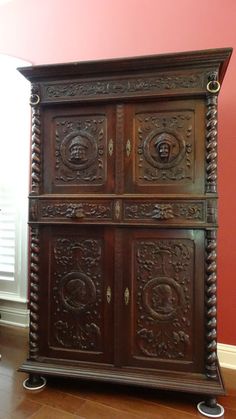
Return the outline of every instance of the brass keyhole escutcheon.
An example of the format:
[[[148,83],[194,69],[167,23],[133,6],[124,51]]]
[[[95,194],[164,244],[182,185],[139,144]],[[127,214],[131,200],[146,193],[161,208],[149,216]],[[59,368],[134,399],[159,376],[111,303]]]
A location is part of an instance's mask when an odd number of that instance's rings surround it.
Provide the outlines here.
[[[108,145],[108,151],[110,156],[114,155],[113,154],[114,146],[113,139],[110,139]]]
[[[132,147],[130,139],[128,139],[126,145],[126,153],[127,157],[130,157],[132,149]]]
[[[107,302],[109,305],[111,303],[111,299],[112,295],[111,288],[109,285],[107,288],[106,294]]]
[[[118,221],[120,219],[121,211],[121,206],[119,201],[116,201],[115,204],[115,217]]]
[[[126,288],[124,292],[124,299],[125,305],[128,305],[129,304],[130,294],[129,290],[126,286]]]

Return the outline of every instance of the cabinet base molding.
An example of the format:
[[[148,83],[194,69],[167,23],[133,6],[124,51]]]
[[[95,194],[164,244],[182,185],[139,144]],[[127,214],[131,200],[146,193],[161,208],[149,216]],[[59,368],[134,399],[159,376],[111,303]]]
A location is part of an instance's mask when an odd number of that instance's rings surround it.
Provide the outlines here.
[[[141,386],[165,390],[181,391],[198,394],[215,395],[224,395],[225,393],[223,382],[219,368],[217,370],[217,379],[207,379],[204,374],[190,374],[161,371],[157,371],[155,376],[151,370],[149,375],[143,371],[135,371],[130,368],[115,369],[115,367],[100,369],[102,368],[86,367],[81,366],[75,367],[54,363],[45,363],[26,360],[19,369],[21,372],[37,374],[41,376],[56,376],[81,379],[108,382],[119,384],[123,384]]]

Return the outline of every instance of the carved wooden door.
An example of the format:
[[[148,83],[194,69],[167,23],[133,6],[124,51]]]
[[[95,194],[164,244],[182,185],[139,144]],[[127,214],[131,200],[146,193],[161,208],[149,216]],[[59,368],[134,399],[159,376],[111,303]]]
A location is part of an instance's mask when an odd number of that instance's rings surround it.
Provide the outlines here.
[[[204,102],[200,100],[172,100],[170,101],[161,100],[158,102],[146,102],[129,105],[126,112],[126,130],[125,134],[126,148],[125,167],[126,165],[125,184],[125,188],[126,192],[152,193],[204,193],[204,160],[202,157],[204,153],[205,130],[204,121]]]
[[[115,129],[114,116],[114,107],[103,105],[95,106],[73,105],[69,104],[62,106],[55,106],[45,109],[43,116],[43,132],[44,130],[43,159],[44,169],[43,188],[45,193],[77,193],[112,192],[114,187],[114,152],[113,147]]]
[[[63,359],[73,359],[79,361],[112,363],[113,359],[113,274],[112,266],[113,260],[113,233],[106,228],[99,227],[49,226],[43,226],[40,231],[40,241],[45,244],[42,248],[42,263],[40,267],[40,271],[43,278],[40,291],[40,328],[41,332],[40,341],[40,355]]]
[[[204,368],[204,248],[204,231],[187,230],[143,229],[127,229],[124,234],[125,274],[123,288],[123,315],[122,324],[127,324],[122,330],[123,365],[138,367],[180,371],[202,372]]]

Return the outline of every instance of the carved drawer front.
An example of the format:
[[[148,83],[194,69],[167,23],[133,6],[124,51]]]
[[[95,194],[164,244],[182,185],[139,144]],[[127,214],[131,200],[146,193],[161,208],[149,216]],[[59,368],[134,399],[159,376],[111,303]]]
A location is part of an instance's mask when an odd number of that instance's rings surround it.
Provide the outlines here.
[[[73,226],[58,226],[50,227],[41,225],[40,236],[44,245],[40,253],[40,266],[42,274],[40,288],[40,323],[39,327],[41,347],[39,352],[42,356],[91,362],[112,362],[113,356],[113,283],[112,260],[113,260],[112,233],[102,228],[90,227],[81,227],[76,231]]]
[[[44,147],[43,150],[43,189],[45,193],[58,192],[56,193],[110,192],[113,190],[114,182],[114,141],[115,129],[113,106],[75,106],[69,105],[67,106],[45,110],[43,117]]]
[[[207,201],[195,200],[145,200],[141,199],[137,200],[133,199],[134,200],[125,200],[123,206],[123,216],[124,220],[133,223],[141,222],[148,223],[154,223],[159,225],[180,224],[197,224],[207,222]]]
[[[89,221],[90,222],[112,221],[113,217],[113,201],[104,199],[100,200],[88,199],[83,200],[73,199],[68,200],[66,199],[52,199],[50,200],[42,199],[37,202],[35,200],[31,200],[31,221],[50,222],[76,222],[80,223]]]
[[[196,100],[175,101],[173,100],[168,102],[155,102],[132,105],[127,113],[126,149],[125,162],[127,169],[125,183],[125,187],[126,191],[149,193],[204,193],[204,145],[205,141],[204,112],[204,101]]]
[[[204,363],[204,246],[204,232],[191,230],[135,230],[127,229],[124,238],[125,270],[126,274],[123,285],[124,297],[124,316],[123,320],[127,326],[123,335],[123,362],[127,365],[148,368],[179,370],[202,372]]]

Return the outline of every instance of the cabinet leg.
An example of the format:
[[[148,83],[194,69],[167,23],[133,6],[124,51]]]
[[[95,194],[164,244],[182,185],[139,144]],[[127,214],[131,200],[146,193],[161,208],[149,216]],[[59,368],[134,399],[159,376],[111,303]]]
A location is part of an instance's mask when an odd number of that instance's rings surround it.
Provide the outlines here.
[[[46,379],[43,377],[36,374],[29,374],[29,378],[27,379],[23,382],[23,386],[25,389],[33,391],[41,389],[45,387],[46,385]]]
[[[217,403],[217,402],[216,398],[212,397],[198,403],[197,408],[199,412],[203,415],[207,417],[213,418],[217,418],[223,416],[224,414],[224,407]]]

